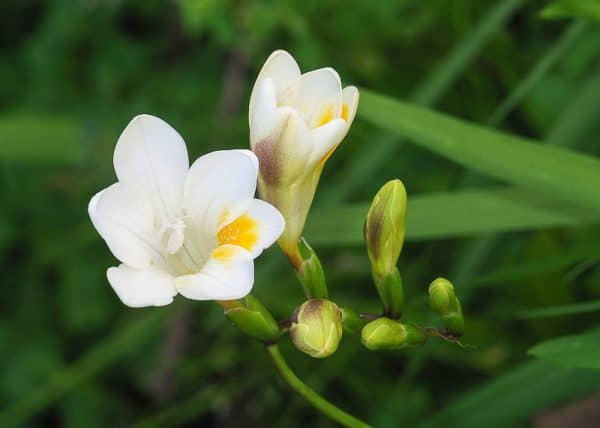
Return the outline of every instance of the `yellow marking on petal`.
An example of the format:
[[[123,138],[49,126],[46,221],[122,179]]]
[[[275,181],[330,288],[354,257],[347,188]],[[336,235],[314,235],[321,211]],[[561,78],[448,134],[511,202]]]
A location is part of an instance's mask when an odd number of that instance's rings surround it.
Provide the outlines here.
[[[217,237],[218,244],[223,245],[228,244],[240,246],[250,251],[258,241],[259,236],[258,231],[258,225],[255,220],[250,217],[246,214],[243,214],[235,220],[219,230]]]
[[[317,169],[320,170],[322,170],[323,169],[326,162],[333,153],[337,147],[338,146],[334,146],[326,152],[317,165]]]
[[[341,117],[344,121],[348,122],[349,112],[349,108],[348,104],[344,103],[342,107]]]
[[[224,223],[229,218],[230,212],[228,209],[224,209],[220,215],[218,224],[220,225]]]
[[[214,259],[225,262],[230,261],[235,255],[235,251],[236,253],[235,247],[227,246],[221,246],[216,248],[216,249],[212,251],[211,256]]]
[[[317,125],[317,127],[319,127],[326,124],[332,120],[334,119],[334,106],[332,105],[328,105],[323,111],[320,116]]]

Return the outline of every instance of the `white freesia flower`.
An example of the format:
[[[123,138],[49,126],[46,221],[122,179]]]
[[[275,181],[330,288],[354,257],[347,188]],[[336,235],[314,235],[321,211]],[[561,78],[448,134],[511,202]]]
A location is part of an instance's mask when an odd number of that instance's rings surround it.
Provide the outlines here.
[[[289,53],[279,50],[271,54],[262,68],[252,91],[249,110],[250,142],[251,148],[260,160],[259,189],[261,197],[276,206],[283,214],[286,220],[286,229],[279,242],[289,256],[293,253],[303,228],[316,188],[322,170],[326,161],[346,135],[355,116],[359,97],[357,88],[349,86],[343,89],[337,72],[331,68],[322,68],[302,74],[297,63]]]
[[[258,169],[257,157],[248,150],[229,150],[213,152],[198,158],[190,168],[186,146],[180,135],[161,119],[146,114],[133,119],[120,136],[114,152],[114,165],[118,182],[96,194],[89,203],[89,215],[95,227],[113,254],[122,264],[107,270],[108,280],[123,303],[132,307],[169,305],[177,293],[194,300],[232,300],[247,296],[253,285],[253,259],[278,238],[284,227],[283,217],[272,205],[254,198]]]

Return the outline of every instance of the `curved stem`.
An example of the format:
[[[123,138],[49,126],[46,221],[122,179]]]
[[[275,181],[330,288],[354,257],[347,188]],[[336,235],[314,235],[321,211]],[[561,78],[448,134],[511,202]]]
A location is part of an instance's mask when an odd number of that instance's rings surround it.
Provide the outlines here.
[[[344,426],[353,428],[357,427],[362,428],[368,428],[371,426],[340,409],[325,399],[309,387],[299,378],[295,374],[290,368],[279,350],[278,345],[268,345],[267,349],[282,378],[301,396],[309,402],[322,413]]]

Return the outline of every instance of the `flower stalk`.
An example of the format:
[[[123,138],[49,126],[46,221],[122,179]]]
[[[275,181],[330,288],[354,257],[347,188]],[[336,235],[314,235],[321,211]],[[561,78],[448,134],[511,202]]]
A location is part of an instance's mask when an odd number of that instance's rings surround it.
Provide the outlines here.
[[[291,370],[279,349],[277,345],[269,345],[267,350],[273,362],[284,381],[297,393],[305,399],[318,410],[333,420],[345,427],[354,428],[367,428],[371,426],[354,416],[335,406],[308,386]]]

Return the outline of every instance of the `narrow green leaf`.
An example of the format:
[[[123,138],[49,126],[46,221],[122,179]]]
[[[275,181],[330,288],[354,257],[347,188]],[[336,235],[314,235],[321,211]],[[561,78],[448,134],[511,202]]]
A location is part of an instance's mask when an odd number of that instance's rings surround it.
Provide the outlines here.
[[[583,314],[600,311],[600,300],[559,306],[546,307],[548,308],[531,309],[519,312],[518,317],[524,319],[530,319],[545,318],[563,316]]]
[[[34,163],[76,163],[82,160],[84,152],[83,137],[81,130],[76,122],[64,117],[19,115],[12,115],[0,116],[0,160]]]
[[[490,7],[473,28],[444,58],[415,88],[407,98],[412,102],[426,106],[431,106],[437,103],[475,59],[490,40],[502,30],[505,25],[524,4],[524,0],[500,0]],[[370,149],[352,161],[341,171],[336,175],[334,181],[324,189],[323,195],[319,198],[324,204],[333,205],[343,202],[359,184],[379,167],[402,142],[396,137],[385,134],[376,136]]]
[[[526,422],[538,411],[597,389],[600,385],[600,372],[591,372],[574,368],[558,367],[542,361],[535,361],[523,365],[500,376],[483,386],[461,395],[432,417],[425,419],[417,428],[450,427],[470,428],[491,427],[507,427],[520,426]]]
[[[545,256],[514,265],[510,266],[503,266],[496,271],[490,272],[466,283],[467,288],[480,288],[500,284],[505,284],[517,281],[522,281],[529,278],[546,274],[559,272],[578,262],[591,259],[598,259],[600,256],[600,243],[586,243],[566,248],[558,253]]]
[[[578,204],[600,212],[600,161],[592,157],[582,155],[566,149],[541,145],[531,140],[501,133],[436,112],[363,90],[361,95],[362,99],[361,117],[377,125],[396,133],[407,137],[416,143],[438,154],[474,170],[553,197],[565,201]]]
[[[7,407],[0,409],[0,427],[18,426],[38,412],[62,397],[65,393],[76,388],[113,363],[142,345],[157,332],[171,309],[155,309],[136,318],[133,322],[116,331],[106,339],[93,347],[77,361],[73,364],[55,373],[43,385],[23,396],[21,400]]]
[[[589,140],[585,137],[592,134],[600,119],[600,103],[597,102],[600,97],[600,69],[596,67],[596,72],[582,82],[572,98],[554,122],[545,139],[548,144],[571,148],[579,144],[581,146],[589,143]]]
[[[502,122],[508,115],[538,83],[542,79],[546,76],[548,72],[555,64],[571,47],[583,32],[586,28],[586,24],[581,22],[576,22],[570,26],[541,58],[515,88],[502,102],[495,110],[487,121],[489,125],[495,126]]]
[[[578,18],[591,20],[600,22],[600,2],[597,0],[557,0],[545,7],[540,14],[543,18],[551,19],[564,18]]]
[[[600,369],[600,330],[594,330],[583,334],[566,336],[546,341],[535,346],[529,350],[529,354],[533,355],[539,358],[562,366],[589,369]]]
[[[488,191],[461,191],[409,197],[407,213],[407,239],[414,240],[442,239],[488,233],[537,229],[562,226],[575,226],[600,221],[599,217],[571,207],[560,206],[544,197],[512,189],[501,189]],[[361,204],[317,209],[310,217],[306,230],[306,236],[314,246],[363,245],[362,228],[369,204]]]

